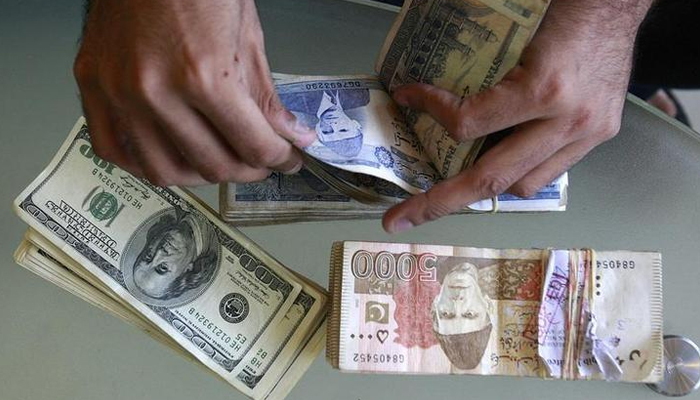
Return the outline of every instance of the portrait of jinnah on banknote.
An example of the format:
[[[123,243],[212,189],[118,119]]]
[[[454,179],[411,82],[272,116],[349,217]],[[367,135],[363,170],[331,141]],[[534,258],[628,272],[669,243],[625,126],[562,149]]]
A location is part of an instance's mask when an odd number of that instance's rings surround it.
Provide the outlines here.
[[[320,158],[336,162],[356,158],[363,149],[363,122],[365,112],[363,108],[370,103],[370,94],[368,89],[352,89],[348,90],[336,90],[330,91],[322,90],[292,93],[280,96],[284,105],[310,128],[315,130],[319,141],[312,145],[309,151]]]
[[[129,240],[122,263],[125,283],[131,294],[146,304],[170,307],[182,305],[195,299],[206,289],[214,278],[219,263],[218,244],[214,230],[206,220],[194,211],[185,211],[173,208],[155,215],[137,230]]]
[[[362,126],[358,121],[350,118],[343,109],[338,90],[331,96],[324,91],[323,96],[316,115],[319,120],[315,127],[320,142],[333,151],[338,154],[345,157],[353,157],[359,154],[362,147],[363,141]]]
[[[442,349],[454,367],[463,370],[473,369],[477,367],[487,347],[492,329],[492,320],[493,304],[487,294],[483,293],[479,283],[478,271],[476,266],[468,262],[464,262],[454,267],[444,278],[438,296],[433,300],[431,312],[433,321],[433,329]]]

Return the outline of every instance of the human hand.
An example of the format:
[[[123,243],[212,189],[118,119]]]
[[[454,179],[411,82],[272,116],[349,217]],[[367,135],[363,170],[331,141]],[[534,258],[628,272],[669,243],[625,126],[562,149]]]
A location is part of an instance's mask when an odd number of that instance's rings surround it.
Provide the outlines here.
[[[523,54],[519,65],[514,68],[496,86],[462,100],[448,91],[424,84],[411,84],[396,89],[393,95],[396,102],[403,106],[428,113],[458,141],[473,139],[514,126],[512,133],[478,159],[473,166],[390,209],[383,218],[384,229],[392,233],[402,231],[449,214],[479,200],[494,197],[506,191],[521,197],[529,197],[576,163],[595,147],[618,134],[630,73],[636,32],[650,4],[651,0],[599,0],[575,1],[553,0],[540,28]]]
[[[301,155],[295,147],[305,147],[315,140],[315,132],[296,122],[296,118],[282,106],[272,84],[265,54],[263,36],[253,0],[217,0],[195,1],[169,0],[93,0],[88,13],[83,40],[73,67],[95,151],[98,156],[158,185],[190,185],[227,181],[245,182],[263,179],[273,170],[290,173],[298,171],[302,165]]]

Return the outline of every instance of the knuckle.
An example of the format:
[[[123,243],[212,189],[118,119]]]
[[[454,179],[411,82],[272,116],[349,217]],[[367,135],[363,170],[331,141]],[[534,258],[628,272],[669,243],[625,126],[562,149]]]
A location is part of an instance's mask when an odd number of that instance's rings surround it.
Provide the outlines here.
[[[285,110],[273,89],[271,88],[268,90],[262,90],[259,103],[261,108],[262,113],[268,118],[277,114]]]
[[[448,127],[446,127],[451,134],[454,139],[461,142],[466,140],[469,138],[469,134],[472,130],[470,122],[468,118],[462,118],[458,116],[453,118]]]
[[[438,219],[447,215],[452,211],[449,206],[445,203],[443,198],[435,195],[434,191],[429,191],[424,194],[425,198],[425,206],[423,210],[423,218],[427,221],[432,221]]]
[[[232,170],[226,166],[221,164],[212,164],[206,166],[202,168],[201,174],[204,179],[212,183],[216,183],[228,181],[233,177]]]
[[[214,87],[214,75],[211,70],[209,62],[205,59],[198,59],[191,57],[187,57],[183,70],[183,81],[185,88],[191,95],[200,96],[210,92]]]
[[[460,111],[460,112],[455,113],[453,117],[448,121],[448,126],[445,127],[454,139],[461,142],[468,140],[475,135],[480,134],[478,127],[477,121],[469,115],[466,110],[470,107],[464,103]]]
[[[281,160],[281,154],[273,149],[264,147],[256,147],[249,149],[248,157],[246,157],[246,161],[253,167],[258,168],[263,168],[279,164],[284,160]]]
[[[512,186],[509,190],[510,193],[521,198],[529,198],[537,194],[540,188],[539,186],[529,182],[519,182]]]
[[[131,94],[135,95],[138,99],[143,101],[147,104],[156,104],[163,86],[161,75],[154,68],[147,66],[141,66],[133,70],[131,74],[130,84]]]
[[[560,105],[566,101],[569,92],[566,80],[562,74],[558,72],[554,72],[547,78],[534,84],[534,100],[538,103],[546,108],[553,108]]]
[[[94,77],[94,70],[92,61],[87,57],[81,54],[79,54],[76,58],[73,65],[73,74],[76,80],[79,84],[84,83],[90,80]]]
[[[477,186],[481,198],[489,198],[494,197],[506,191],[510,185],[510,181],[504,176],[491,173],[481,173],[477,179]]]

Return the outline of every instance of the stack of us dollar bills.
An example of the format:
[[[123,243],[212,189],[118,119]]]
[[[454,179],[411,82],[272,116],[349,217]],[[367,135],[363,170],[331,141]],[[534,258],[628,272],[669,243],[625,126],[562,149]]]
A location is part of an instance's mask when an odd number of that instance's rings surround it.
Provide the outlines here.
[[[15,255],[19,264],[54,284],[134,325],[190,360],[205,368],[248,396],[257,399],[281,399],[288,393],[323,347],[327,296],[322,288],[285,267],[238,231],[226,225],[203,203],[191,194],[176,188],[159,188],[137,178],[94,155],[85,121],[81,118],[50,164],[13,204],[17,213],[30,227]]]
[[[220,209],[224,220],[241,224],[277,223],[304,220],[371,218],[379,216],[387,207],[415,194],[423,192],[441,180],[455,175],[472,165],[485,149],[497,142],[499,135],[463,142],[454,141],[442,126],[427,114],[399,107],[389,96],[397,86],[412,83],[426,83],[448,90],[458,96],[465,97],[491,87],[516,65],[523,51],[545,14],[550,0],[430,0],[426,1],[406,0],[382,47],[375,69],[378,75],[318,76],[273,75],[281,102],[304,124],[317,132],[317,140],[305,149],[307,173],[294,176],[274,175],[262,182],[243,184],[225,184],[221,186]],[[566,209],[568,180],[565,174],[530,199],[504,195],[468,206],[463,212],[516,212],[561,211]]]
[[[507,250],[428,245],[362,242],[338,242],[333,245],[329,285],[331,295],[326,354],[330,364],[344,371],[386,373],[505,375],[575,380],[600,379],[631,382],[659,382],[663,377],[663,340],[661,254],[652,252],[573,250]]]

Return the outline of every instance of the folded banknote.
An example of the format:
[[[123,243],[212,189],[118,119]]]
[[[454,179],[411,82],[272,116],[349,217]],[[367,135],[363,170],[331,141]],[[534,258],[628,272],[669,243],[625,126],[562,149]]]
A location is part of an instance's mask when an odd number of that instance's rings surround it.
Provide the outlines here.
[[[391,98],[390,93],[400,85],[419,82],[434,85],[464,97],[486,89],[499,82],[508,71],[516,65],[522,52],[545,14],[550,0],[488,0],[474,1],[430,0],[426,1],[406,0],[383,45],[376,66],[377,75],[312,76],[273,74],[274,82],[282,103],[300,122],[316,132],[317,140],[305,149],[306,168],[340,193],[362,203],[375,204],[394,204],[410,195],[424,192],[438,182],[454,175],[473,164],[482,149],[485,138],[462,142],[453,141],[445,129],[428,115],[399,107]],[[496,208],[492,199],[489,204],[472,205],[472,208]],[[539,212],[562,206],[561,202],[554,207],[536,206]],[[296,218],[277,214],[282,221]],[[324,214],[325,219],[336,216],[330,211]]]
[[[71,292],[137,326],[254,399],[283,398],[319,352],[320,328],[325,318],[326,292],[316,284],[288,269],[241,233],[225,224],[201,201],[182,189],[157,187],[135,177],[95,155],[84,119],[80,119],[48,167],[19,196],[14,203],[16,214],[31,227],[15,256],[19,264]]]
[[[330,364],[344,371],[390,373],[505,375],[576,380],[603,379],[611,381],[656,382],[663,378],[661,254],[652,252],[536,249],[506,250],[434,245],[361,242],[336,242],[332,249],[329,288],[331,293],[326,354]]]

